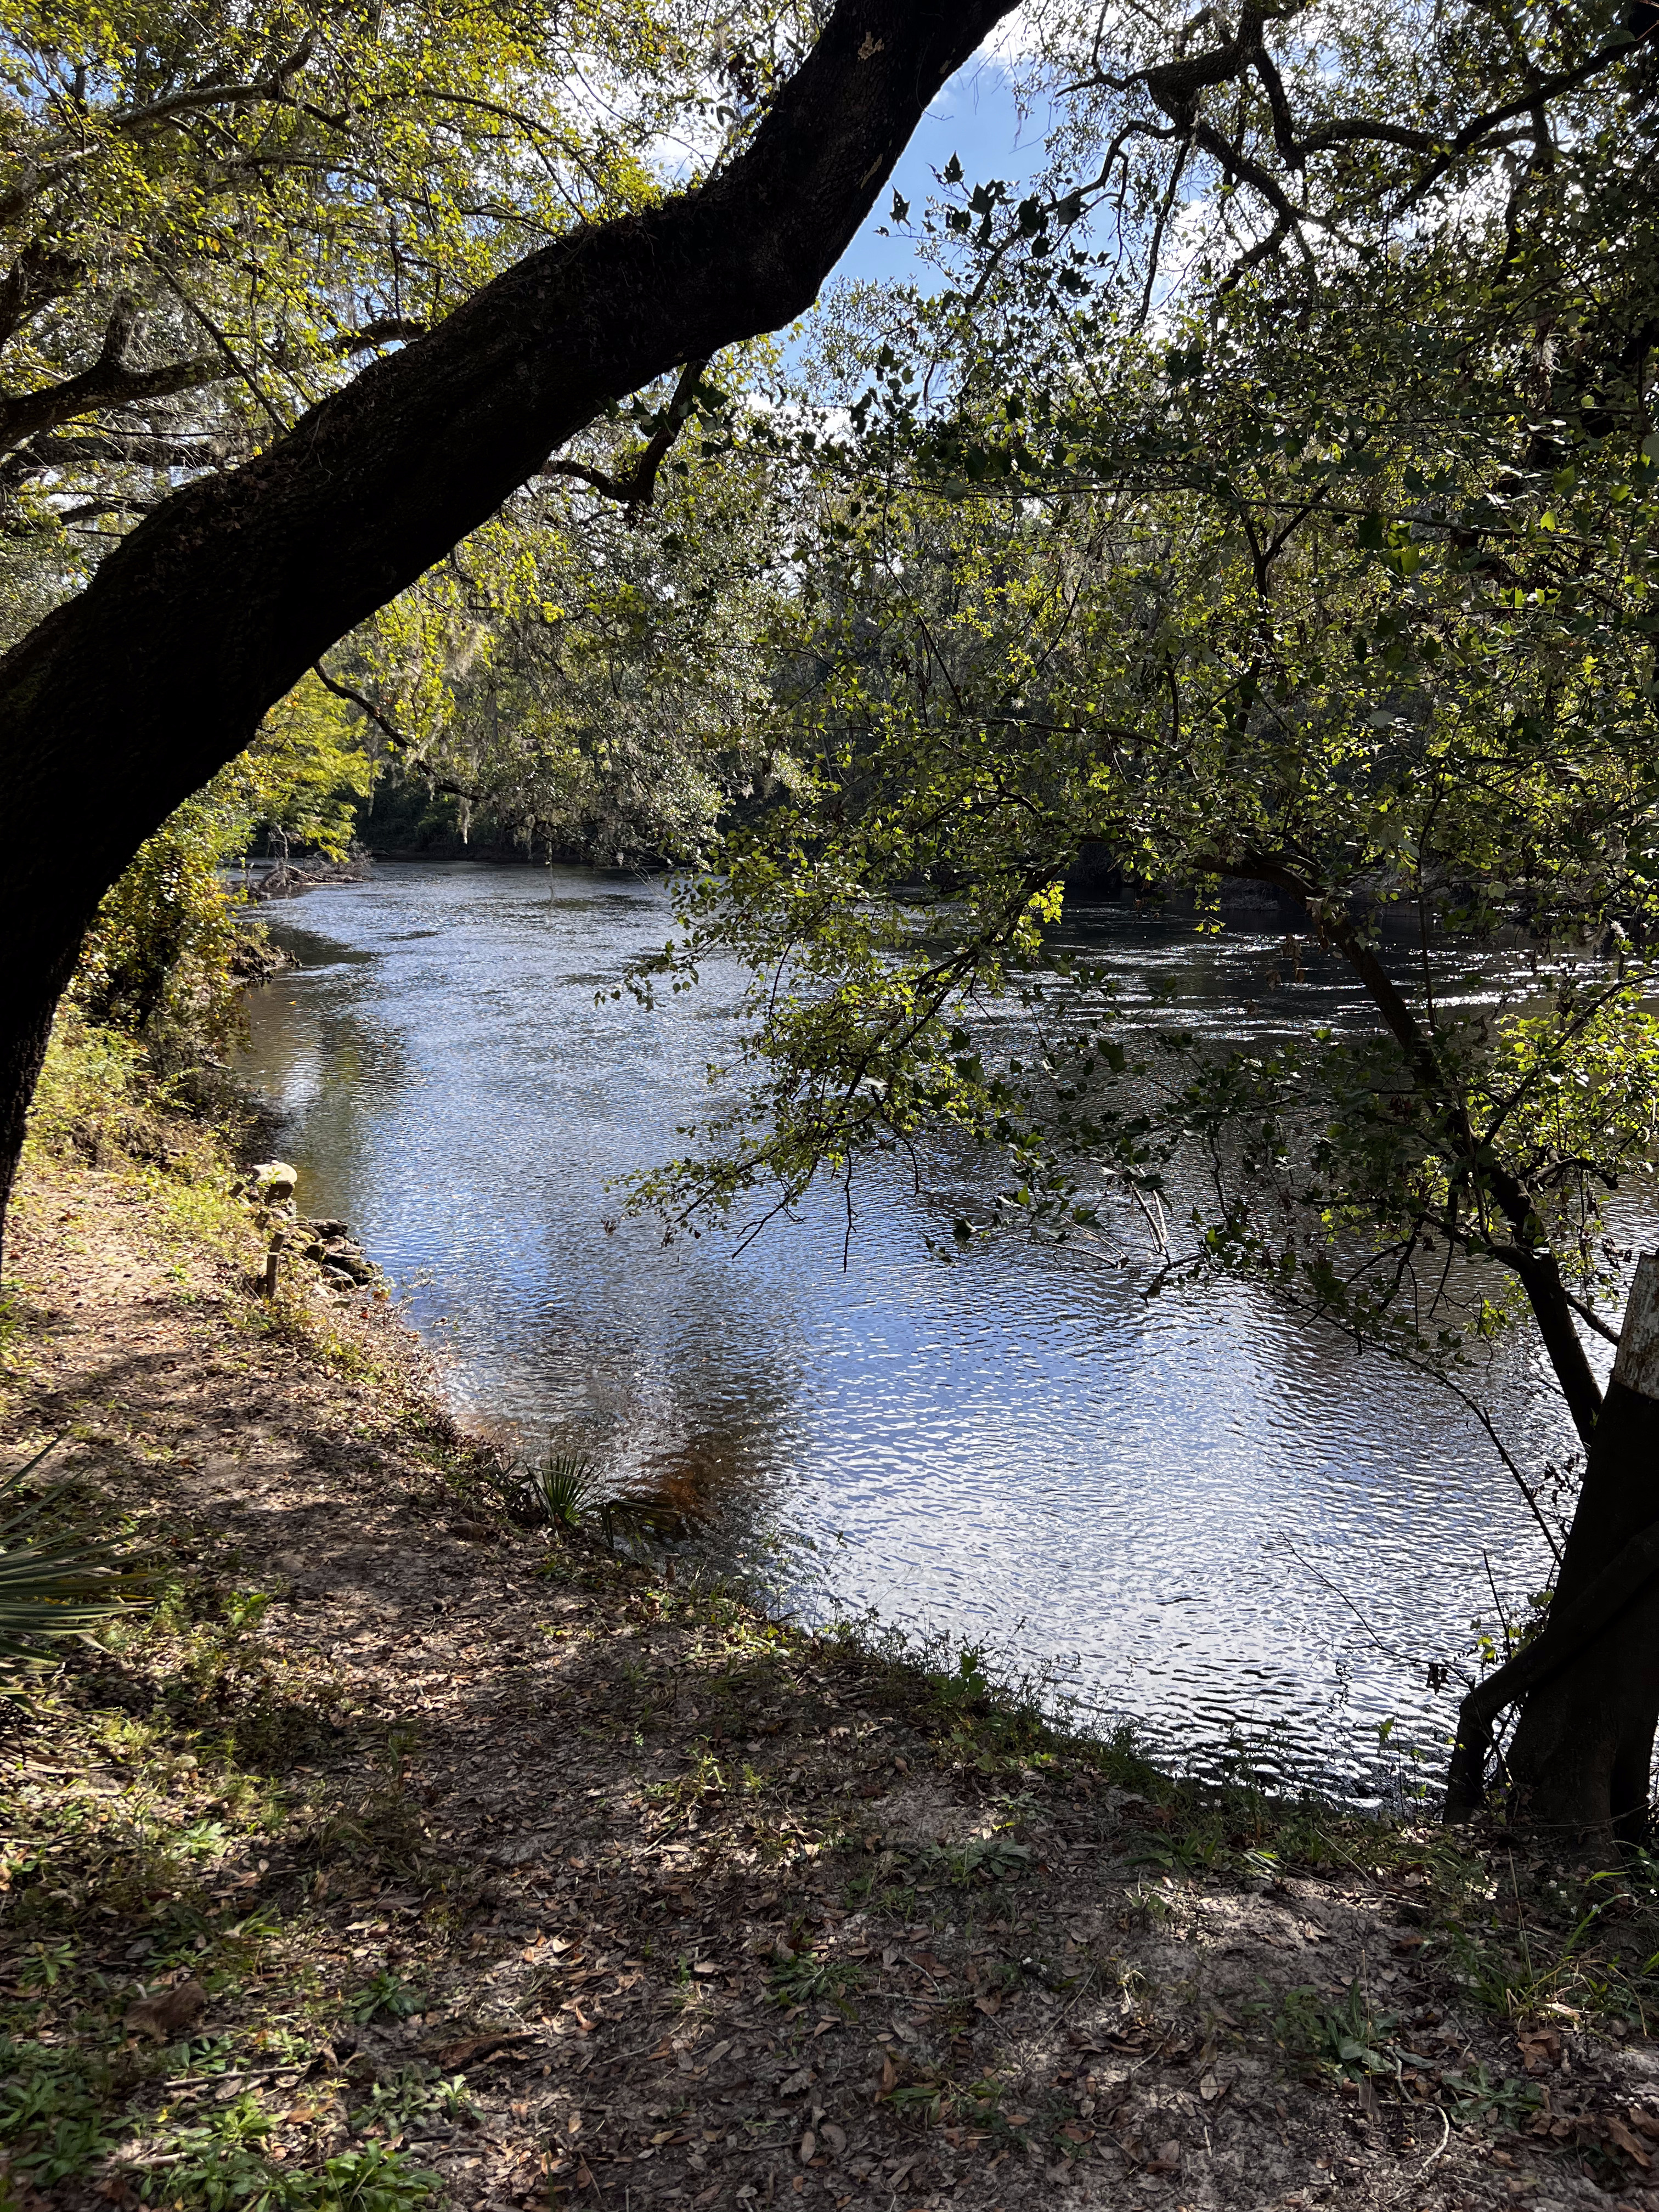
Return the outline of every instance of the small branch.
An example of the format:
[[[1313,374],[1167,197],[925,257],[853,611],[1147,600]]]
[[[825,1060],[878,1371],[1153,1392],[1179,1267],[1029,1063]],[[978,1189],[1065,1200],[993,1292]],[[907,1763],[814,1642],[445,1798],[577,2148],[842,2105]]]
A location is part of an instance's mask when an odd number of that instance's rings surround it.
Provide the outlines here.
[[[1562,1294],[1571,1309],[1584,1322],[1606,1340],[1616,1347],[1621,1343],[1621,1334],[1601,1316],[1563,1287]]]
[[[708,365],[707,358],[687,362],[660,424],[627,477],[617,478],[586,464],[572,461],[545,461],[540,472],[543,476],[561,475],[574,478],[627,507],[630,521],[637,519],[640,510],[653,505],[656,477],[660,465],[693,410],[696,387]]]
[[[148,369],[127,367],[126,356],[139,331],[140,319],[137,303],[125,295],[114,303],[97,362],[89,369],[52,386],[0,398],[0,454],[38,433],[102,408],[123,406],[163,397],[216,380],[225,373],[217,359],[200,356]]]
[[[392,743],[404,750],[410,750],[410,740],[377,705],[363,694],[333,677],[319,662],[313,664],[312,672],[325,689],[345,702],[356,706],[383,733]]]
[[[183,287],[163,262],[156,264],[163,282],[216,344],[230,373],[240,379],[281,434],[290,427],[264,392],[250,368],[240,360],[223,331]]]
[[[413,757],[414,750],[410,740],[378,705],[363,694],[328,673],[319,662],[313,665],[312,672],[326,690],[346,702],[354,705],[382,732],[391,744]],[[465,799],[474,805],[482,803],[479,793],[431,775],[416,757],[411,764],[418,766],[430,787]]]

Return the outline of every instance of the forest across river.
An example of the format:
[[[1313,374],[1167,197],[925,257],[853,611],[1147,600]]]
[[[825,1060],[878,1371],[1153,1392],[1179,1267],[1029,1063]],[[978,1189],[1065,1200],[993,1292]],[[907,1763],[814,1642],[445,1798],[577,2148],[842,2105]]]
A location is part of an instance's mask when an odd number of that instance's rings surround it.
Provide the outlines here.
[[[705,1066],[727,1052],[739,981],[733,971],[649,1011],[617,990],[628,962],[665,941],[672,916],[661,882],[571,867],[382,864],[367,883],[325,885],[274,913],[272,932],[303,963],[251,995],[244,1072],[286,1115],[282,1144],[301,1171],[301,1210],[351,1222],[441,1360],[457,1409],[529,1451],[580,1451],[616,1483],[672,1497],[708,1523],[707,1546],[741,1564],[808,1620],[860,1615],[984,1650],[990,1670],[1036,1669],[1095,1719],[1131,1718],[1163,1757],[1206,1767],[1242,1743],[1273,1777],[1372,1793],[1413,1743],[1433,1750],[1453,1709],[1428,1673],[1546,1579],[1547,1552],[1489,1441],[1449,1393],[1243,1289],[1156,1297],[1103,1246],[998,1237],[947,1267],[927,1255],[957,1216],[994,1218],[1000,1162],[935,1146],[916,1189],[908,1162],[888,1155],[860,1178],[851,1243],[842,1194],[829,1189],[752,1239],[664,1237],[609,1184],[673,1152],[678,1125],[708,1109]],[[1174,985],[1184,1022],[1238,1036],[1235,963],[1267,961],[1279,930],[1195,936],[1190,919],[1068,904],[1066,930],[1111,964],[1131,1007]],[[1514,1449],[1565,1455],[1571,1438],[1546,1379],[1515,1354],[1485,1390]],[[1262,1036],[1361,1018],[1344,974],[1316,958],[1261,1018]],[[1496,994],[1506,955],[1449,964],[1442,994]]]

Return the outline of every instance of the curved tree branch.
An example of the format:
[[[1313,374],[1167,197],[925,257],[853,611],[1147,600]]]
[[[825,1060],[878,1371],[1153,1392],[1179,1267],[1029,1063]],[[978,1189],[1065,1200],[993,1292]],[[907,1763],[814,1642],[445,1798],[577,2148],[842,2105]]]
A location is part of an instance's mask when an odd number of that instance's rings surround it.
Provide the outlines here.
[[[0,453],[4,453],[40,432],[98,410],[165,397],[222,379],[226,364],[216,356],[200,356],[149,368],[130,367],[126,356],[138,330],[136,304],[125,298],[115,302],[97,362],[90,368],[55,385],[0,398]]]
[[[335,641],[441,558],[604,409],[685,362],[701,360],[804,313],[860,225],[928,103],[1012,4],[1009,0],[837,0],[811,54],[776,93],[743,150],[703,184],[619,220],[579,228],[507,270],[425,336],[375,360],[240,468],[201,478],[170,495],[111,552],[85,591],[57,609],[0,663],[0,793],[14,854],[0,878],[0,933],[8,945],[11,1006],[0,1039],[0,1189],[9,1182],[52,1012],[96,902],[155,825],[248,742],[262,715]],[[67,853],[58,830],[72,817],[77,832]]]
[[[675,392],[658,428],[626,477],[618,478],[580,462],[550,460],[542,465],[541,476],[561,475],[575,478],[628,508],[630,521],[637,519],[638,511],[653,504],[657,475],[661,464],[694,409],[696,389],[709,362],[705,359],[689,362],[683,370]]]

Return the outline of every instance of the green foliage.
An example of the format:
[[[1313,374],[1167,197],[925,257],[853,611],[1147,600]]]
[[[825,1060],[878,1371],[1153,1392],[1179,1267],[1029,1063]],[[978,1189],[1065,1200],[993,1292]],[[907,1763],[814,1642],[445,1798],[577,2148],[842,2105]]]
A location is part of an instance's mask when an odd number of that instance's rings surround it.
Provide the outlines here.
[[[282,841],[342,856],[352,834],[355,802],[368,792],[373,771],[342,703],[309,676],[271,712],[254,744],[183,805],[144,844],[103,901],[85,940],[71,988],[74,1002],[95,1023],[130,1031],[163,1047],[180,1033],[194,1048],[222,1048],[236,1030],[240,958],[252,930],[238,915],[240,896],[224,872],[263,830]]]
[[[7,541],[17,613],[26,620],[94,562],[124,521],[178,477],[241,460],[378,351],[421,333],[514,259],[587,217],[623,212],[649,200],[659,135],[707,102],[701,33],[648,6],[501,4],[500,0],[419,0],[343,11],[292,0],[201,11],[168,0],[9,0],[0,13],[7,62],[0,98],[12,167],[0,228],[14,282],[0,357],[15,524]]]
[[[1443,1377],[1469,1399],[1493,1340],[1518,1324],[1534,1328],[1582,1435],[1599,1402],[1577,1319],[1617,1302],[1626,1258],[1607,1242],[1606,1197],[1659,1157],[1659,1071],[1650,951],[1659,934],[1659,704],[1653,662],[1659,461],[1644,391],[1656,291],[1650,220],[1656,80],[1607,14],[1528,27],[1502,54],[1456,9],[1422,44],[1405,14],[1338,21],[1316,52],[1288,18],[1268,29],[1272,63],[1223,43],[1178,97],[1158,71],[1177,27],[1155,12],[1120,30],[1134,66],[1078,61],[1079,18],[1055,17],[1044,34],[1089,89],[1061,129],[1054,192],[1015,207],[1000,187],[947,185],[932,249],[951,280],[933,299],[849,296],[822,347],[811,431],[795,437],[795,566],[778,592],[779,672],[766,725],[794,776],[731,831],[713,869],[681,888],[682,934],[635,977],[642,996],[734,954],[750,976],[746,1036],[692,1150],[635,1189],[677,1231],[745,1204],[787,1208],[823,1176],[850,1187],[869,1152],[945,1144],[1001,1151],[1009,1164],[1000,1224],[1138,1267],[1149,1294],[1237,1275]],[[1060,934],[1066,882],[1085,846],[1132,891],[1216,934],[1224,885],[1254,884],[1295,915],[1279,955],[1210,971],[1236,1016],[1288,1041],[1232,1044],[1225,1022],[1115,992],[1109,969]],[[1492,136],[1519,68],[1538,70],[1561,127],[1522,175]],[[1104,183],[1060,190],[1060,161],[1084,174],[1085,111],[1115,131],[1115,242],[1087,226]],[[1297,993],[1311,965],[1346,974],[1352,1012],[1310,1035]],[[1511,955],[1495,1004],[1468,988],[1471,951]],[[1023,1035],[994,1057],[987,1012],[1012,999]],[[1311,135],[1293,161],[1278,82]],[[1179,267],[1164,258],[1176,206],[1186,224]],[[993,1231],[961,1220],[940,1258]]]
[[[850,1960],[824,1960],[810,1950],[804,1950],[778,1960],[769,1978],[769,1995],[772,2002],[782,2005],[805,2004],[816,2001],[836,2001],[858,1987],[862,1977],[858,1963]]]
[[[81,1528],[42,1533],[43,1517],[52,1516],[53,1493],[9,1510],[0,1518],[0,1688],[14,1695],[28,1678],[63,1662],[59,1645],[66,1639],[85,1638],[144,1602],[150,1579],[118,1539],[88,1535]],[[0,1482],[0,1501],[20,1491],[53,1447],[50,1444]]]
[[[750,347],[700,380],[649,507],[627,507],[552,473],[521,491],[468,541],[465,562],[436,568],[342,648],[351,686],[373,705],[398,776],[452,795],[460,832],[584,853],[607,865],[658,856],[695,860],[708,849],[723,812],[790,772],[757,732],[769,694],[772,569],[786,536],[771,459],[734,440],[730,383],[764,354]],[[625,478],[670,400],[666,381],[584,434],[573,469]]]
[[[1398,2061],[1389,2053],[1389,2042],[1398,2024],[1397,2016],[1375,2013],[1358,1977],[1350,1982],[1344,2003],[1334,2010],[1322,2003],[1312,1989],[1298,1988],[1285,1992],[1274,2022],[1274,2039],[1285,2054],[1313,2069],[1352,2081],[1396,2071]]]
[[[1005,1835],[994,1834],[969,1838],[956,1847],[934,1847],[925,1856],[928,1869],[955,1886],[964,1887],[1014,1879],[1030,1870],[1033,1852]]]
[[[418,2065],[397,2069],[387,2077],[375,2082],[363,2105],[350,2112],[350,2125],[357,2135],[400,2130],[410,2123],[430,2116],[472,2121],[483,2117],[468,2092],[465,2076],[459,2074],[448,2077],[434,2075],[431,2069]]]
[[[27,2175],[36,2186],[48,2187],[82,2173],[115,2145],[111,2120],[99,2093],[104,2086],[76,2053],[47,2050],[34,2041],[20,2042],[0,2038],[0,2138],[15,2169]]]
[[[954,1670],[938,1673],[932,1677],[936,1698],[945,1711],[983,1708],[992,1685],[985,1667],[986,1651],[982,1644],[964,1644],[958,1653]]]
[[[415,2166],[401,2152],[375,2142],[338,2153],[313,2172],[278,2163],[262,2148],[273,2125],[254,2096],[246,2092],[204,2124],[168,2135],[166,2162],[150,2170],[138,2165],[139,2194],[146,2203],[182,2203],[205,2212],[413,2212],[437,2186],[435,2178]]]
[[[673,4],[422,0],[344,10],[292,0],[204,11],[168,0],[3,0],[1,103],[11,166],[0,227],[9,288],[1,325],[0,641],[12,642],[86,580],[128,526],[182,481],[241,464],[386,349],[418,338],[518,258],[588,222],[637,211],[661,193],[665,147],[694,141],[700,167],[742,138],[817,27],[804,6],[705,18]],[[629,477],[671,404],[672,385],[629,401],[345,647],[356,708],[307,679],[296,695],[362,717],[363,738],[457,799],[460,825],[590,849],[609,861],[698,848],[745,770],[732,729],[764,682],[741,607],[754,592],[761,462],[727,471],[729,399],[709,368],[692,394],[703,482],[678,452],[656,466],[656,507],[596,496],[592,486]],[[125,1023],[149,1021],[178,961],[214,970],[219,918],[191,869],[206,824],[179,825],[106,915],[88,1001]],[[315,824],[276,821],[283,835],[327,845]],[[744,91],[721,83],[728,60]]]
[[[396,2020],[404,2020],[420,2008],[422,2000],[419,1992],[410,1986],[391,1968],[383,1968],[362,1988],[348,1999],[348,2009],[352,2019],[365,2025],[383,2012]]]
[[[540,1461],[485,1470],[483,1478],[501,1498],[510,1516],[525,1526],[547,1526],[560,1529],[578,1530],[601,1498],[604,1481],[595,1463],[578,1454],[549,1452]]]

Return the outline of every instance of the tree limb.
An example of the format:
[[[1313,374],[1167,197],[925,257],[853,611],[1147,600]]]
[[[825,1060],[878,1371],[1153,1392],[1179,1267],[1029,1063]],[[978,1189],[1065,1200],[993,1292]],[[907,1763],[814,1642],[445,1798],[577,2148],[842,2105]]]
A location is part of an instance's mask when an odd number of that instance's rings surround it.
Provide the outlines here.
[[[618,478],[580,462],[547,461],[539,473],[544,476],[561,475],[574,478],[627,507],[630,521],[636,520],[640,511],[653,505],[657,473],[661,464],[694,409],[695,392],[708,365],[707,359],[689,362],[681,373],[675,392],[658,428],[626,477]]]
[[[174,492],[113,548],[91,580],[0,661],[0,800],[13,848],[0,880],[0,939],[8,947],[10,1005],[0,1030],[0,1193],[9,1183],[53,1007],[98,900],[161,820],[248,743],[262,716],[335,642],[433,565],[604,410],[686,362],[701,360],[802,315],[860,225],[928,103],[1012,5],[1004,0],[836,0],[809,56],[776,91],[742,150],[703,183],[612,221],[576,228],[501,272],[424,337],[379,356],[239,469],[207,474]],[[64,404],[35,401],[37,428]],[[179,367],[152,376],[191,381]]]
[[[375,702],[360,691],[331,676],[319,661],[314,664],[311,672],[330,693],[356,707],[384,733],[390,743],[410,756],[415,751],[410,740]],[[430,787],[465,799],[473,804],[480,803],[480,793],[431,775],[422,763],[415,758],[410,764],[417,767]]]
[[[225,373],[223,363],[214,356],[201,357],[143,368],[129,367],[126,356],[142,326],[137,304],[127,295],[114,302],[98,360],[92,368],[63,381],[31,392],[0,397],[0,455],[40,432],[102,408],[123,406],[162,397],[219,380]]]

